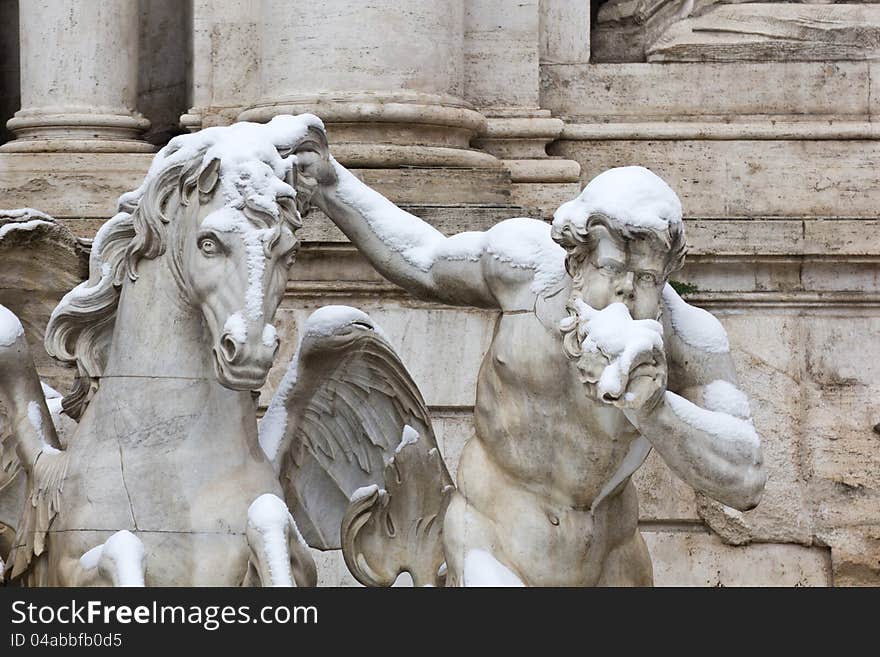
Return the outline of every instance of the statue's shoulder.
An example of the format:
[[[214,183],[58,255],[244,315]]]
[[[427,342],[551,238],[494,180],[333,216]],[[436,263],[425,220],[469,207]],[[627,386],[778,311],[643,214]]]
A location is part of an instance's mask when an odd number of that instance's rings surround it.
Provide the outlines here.
[[[664,327],[664,334],[669,338],[692,350],[701,351],[707,353],[729,353],[729,342],[726,331],[716,317],[704,309],[687,304],[670,284],[666,284],[662,294],[662,319]]]
[[[728,336],[720,321],[709,312],[685,302],[668,283],[663,291],[661,321],[663,326],[664,342],[669,370],[669,385],[671,390],[676,391],[695,385],[703,385],[716,380],[735,381],[735,371],[731,357]]]
[[[517,305],[522,305],[526,297],[530,298],[529,310],[533,306],[535,299],[544,296],[560,287],[567,278],[565,267],[565,251],[551,239],[549,224],[539,220],[524,218],[512,218],[498,223],[485,232],[485,244],[487,277],[494,282],[514,284],[517,288],[524,287],[517,295]]]

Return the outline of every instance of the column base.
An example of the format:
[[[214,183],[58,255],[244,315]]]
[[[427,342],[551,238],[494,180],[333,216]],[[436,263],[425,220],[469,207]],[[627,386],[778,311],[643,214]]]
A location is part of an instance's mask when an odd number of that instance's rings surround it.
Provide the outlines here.
[[[460,99],[449,96],[414,93],[379,94],[375,93],[345,93],[285,99],[262,103],[245,110],[238,116],[239,120],[264,122],[279,114],[311,112],[324,120],[334,156],[346,166],[359,168],[430,167],[500,168],[501,164],[493,155],[470,148],[470,140],[485,130],[486,118]]]
[[[203,126],[203,119],[202,112],[194,108],[190,108],[187,113],[181,115],[179,121],[180,127],[191,133],[199,131]]]
[[[12,153],[42,152],[149,153],[156,151],[154,146],[137,138],[151,125],[148,120],[138,115],[72,113],[42,113],[28,111],[19,113],[7,122],[8,129],[15,133],[16,138],[0,147],[0,151]]]
[[[487,110],[494,115],[488,118],[485,131],[474,141],[474,145],[498,157],[510,174],[512,184],[511,191],[511,201],[528,208],[532,208],[546,218],[551,216],[558,206],[578,194],[580,190],[580,166],[577,161],[548,156],[546,149],[548,144],[560,137],[564,126],[563,120],[552,118],[548,110],[524,108],[504,108],[496,110]]]

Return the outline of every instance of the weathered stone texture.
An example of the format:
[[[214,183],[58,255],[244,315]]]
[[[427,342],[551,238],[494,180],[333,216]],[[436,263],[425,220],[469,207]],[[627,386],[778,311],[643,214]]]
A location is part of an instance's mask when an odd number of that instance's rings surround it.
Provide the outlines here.
[[[849,60],[876,59],[880,52],[880,8],[868,3],[831,4],[767,3],[720,4],[692,17],[674,23],[647,48],[647,59],[652,62],[683,61],[728,61]]]
[[[880,191],[875,173],[880,163],[880,157],[872,141],[742,140],[693,140],[689,141],[649,140],[572,141],[563,139],[551,146],[550,152],[579,162],[584,184],[606,168],[639,163],[658,173],[678,192],[688,217],[766,217],[835,216],[876,218],[876,197]]]
[[[729,122],[742,123],[757,117],[790,117],[812,122],[824,118],[865,117],[876,113],[878,100],[871,92],[875,62],[789,62],[783,63],[734,62],[722,64],[700,63],[656,65],[648,64],[571,64],[542,66],[542,106],[571,123],[583,119],[643,121],[657,119],[664,121],[703,117],[711,118],[720,126]]]
[[[655,586],[825,586],[830,584],[827,550],[820,548],[808,548],[792,545],[769,544],[740,547],[724,545],[718,538],[707,534],[664,532],[645,532],[645,540],[653,556]]]

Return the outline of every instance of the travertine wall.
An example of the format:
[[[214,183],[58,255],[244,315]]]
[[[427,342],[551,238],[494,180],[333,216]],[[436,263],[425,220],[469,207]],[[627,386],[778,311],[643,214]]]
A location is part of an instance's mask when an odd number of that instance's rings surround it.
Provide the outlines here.
[[[190,130],[243,117],[261,120],[279,111],[314,109],[327,117],[331,143],[340,160],[393,199],[448,233],[485,228],[510,215],[545,216],[605,167],[644,164],[664,177],[683,198],[690,252],[686,268],[676,277],[691,286],[687,299],[716,313],[729,333],[739,375],[750,397],[771,478],[760,507],[743,515],[697,496],[653,454],[638,475],[643,529],[653,555],[658,585],[825,585],[880,584],[880,236],[876,79],[880,76],[864,33],[865,50],[824,61],[807,49],[798,62],[772,48],[767,60],[590,63],[590,5],[580,0],[517,2],[456,0],[446,12],[407,12],[407,19],[434,23],[433,65],[446,56],[449,68],[425,81],[419,59],[405,57],[406,47],[377,48],[344,18],[347,4],[358,5],[359,21],[387,27],[386,42],[416,43],[432,32],[405,29],[388,2],[331,2],[332,22],[310,15],[308,58],[297,59],[297,41],[264,29],[267,21],[302,31],[286,3],[269,0],[195,2],[187,18],[173,2],[140,2],[140,53],[153,52],[154,66],[140,62],[139,78],[155,81],[146,97],[141,87],[137,110],[166,131],[175,112]],[[320,304],[344,303],[364,308],[388,331],[432,409],[441,447],[453,473],[463,442],[471,435],[475,377],[493,329],[494,313],[422,303],[379,277],[325,218],[313,214],[303,231],[305,242],[279,316],[283,348],[261,401],[265,404],[295,346],[298,323]],[[116,196],[137,186],[152,157],[147,153],[86,150],[14,152],[15,141],[0,149],[0,207],[33,206],[61,219],[86,238],[114,211]],[[338,554],[320,555],[322,584],[351,583]],[[167,30],[191,40],[192,61],[181,69],[180,58],[154,53],[178,43]],[[359,86],[357,61],[369,49],[370,81]],[[711,43],[687,51],[694,61],[720,51]],[[178,89],[182,69],[190,81],[185,103]],[[297,88],[298,67],[305,64],[307,85]],[[341,21],[346,35],[320,31]],[[323,62],[315,42],[329,50]]]

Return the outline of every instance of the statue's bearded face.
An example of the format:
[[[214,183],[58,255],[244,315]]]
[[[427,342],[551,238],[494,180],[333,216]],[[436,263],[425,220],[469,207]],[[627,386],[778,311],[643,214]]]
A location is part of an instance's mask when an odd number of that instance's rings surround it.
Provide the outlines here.
[[[667,250],[658,239],[647,237],[638,237],[626,240],[612,232],[604,224],[590,228],[594,246],[581,262],[579,271],[575,273],[575,288],[571,291],[595,309],[601,309],[615,302],[623,303],[628,309],[633,319],[657,319],[659,314],[662,291],[664,285]]]

